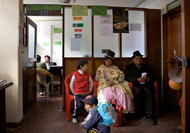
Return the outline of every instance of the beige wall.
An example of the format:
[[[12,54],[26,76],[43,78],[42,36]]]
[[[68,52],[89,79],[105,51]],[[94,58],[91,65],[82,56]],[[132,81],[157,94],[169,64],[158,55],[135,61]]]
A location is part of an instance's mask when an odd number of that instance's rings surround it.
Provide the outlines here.
[[[0,29],[0,79],[4,79],[8,81],[8,82],[12,82],[15,84],[14,85],[6,89],[6,110],[7,122],[11,123],[15,123],[20,122],[20,121],[23,117],[22,92],[22,76],[21,78],[22,73],[21,72],[22,68],[18,66],[20,66],[21,60],[19,62],[19,53],[21,53],[19,49],[19,0],[0,0]]]

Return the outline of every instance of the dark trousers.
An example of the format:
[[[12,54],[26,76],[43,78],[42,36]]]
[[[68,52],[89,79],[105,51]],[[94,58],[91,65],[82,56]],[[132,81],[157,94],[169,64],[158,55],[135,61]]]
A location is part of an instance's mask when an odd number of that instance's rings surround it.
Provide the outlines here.
[[[154,96],[154,89],[153,85],[149,84],[142,84],[144,85],[139,84],[138,85],[134,85],[134,95],[135,109],[135,113],[139,115],[140,114],[145,114],[143,113],[149,114],[153,114],[153,110]]]
[[[84,108],[84,104],[81,100],[85,98],[87,95],[74,95],[74,111],[72,117],[74,118],[78,118],[80,114],[83,109],[81,108]]]
[[[40,85],[39,87],[39,91],[42,92],[46,91],[45,90],[45,86],[44,85]]]

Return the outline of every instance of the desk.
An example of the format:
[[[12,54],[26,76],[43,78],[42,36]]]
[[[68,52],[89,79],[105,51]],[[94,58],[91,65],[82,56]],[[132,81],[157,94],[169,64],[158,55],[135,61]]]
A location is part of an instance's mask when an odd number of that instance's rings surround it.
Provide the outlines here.
[[[6,133],[6,110],[5,95],[5,89],[10,86],[14,84],[11,82],[9,83],[5,83],[1,85],[0,86],[0,133]]]
[[[57,81],[60,86],[60,94],[62,94],[62,66],[50,66],[48,71],[52,74],[54,75],[54,81],[52,82],[56,82],[54,83],[58,84],[56,83]]]

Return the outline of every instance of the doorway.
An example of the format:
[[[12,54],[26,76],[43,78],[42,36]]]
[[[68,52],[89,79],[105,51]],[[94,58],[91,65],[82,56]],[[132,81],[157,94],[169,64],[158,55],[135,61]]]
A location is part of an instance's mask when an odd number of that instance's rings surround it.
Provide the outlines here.
[[[164,85],[164,100],[166,104],[180,105],[179,104],[179,100],[181,97],[181,93],[182,92],[173,90],[168,86],[169,76],[168,78],[168,73],[172,68],[176,67],[176,65],[175,61],[173,63],[173,60],[175,60],[174,52],[175,51],[178,56],[182,57],[182,45],[181,38],[182,40],[181,23],[181,9],[180,7],[168,13],[163,16],[164,32],[164,45],[163,50],[164,48],[164,54],[163,58],[164,62]],[[169,62],[171,63],[167,63],[167,61]]]
[[[52,80],[52,81],[49,87],[49,95],[52,96],[61,96],[62,84],[62,77],[61,73],[62,65],[62,23],[62,16],[28,16],[31,20],[35,22],[38,28],[37,31],[37,36],[36,55],[37,55],[41,57],[41,63],[45,65],[46,65],[45,60],[45,56],[47,56],[47,54],[50,58],[50,62],[54,64],[49,67],[43,68],[50,72],[51,76],[53,77]],[[41,100],[42,99],[47,98],[46,89],[45,87],[40,85],[40,87],[38,87],[36,92],[37,100]]]

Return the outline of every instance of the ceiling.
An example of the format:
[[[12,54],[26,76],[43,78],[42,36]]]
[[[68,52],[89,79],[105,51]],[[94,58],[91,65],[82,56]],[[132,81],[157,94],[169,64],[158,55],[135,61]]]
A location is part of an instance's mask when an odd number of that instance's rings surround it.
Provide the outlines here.
[[[161,9],[166,9],[166,5],[175,0],[75,0],[77,2],[74,2],[74,0],[70,0],[71,2],[68,4],[62,3],[59,1],[65,1],[63,0],[23,0],[24,2],[22,3],[27,4],[53,4],[70,5],[105,5],[109,6],[126,7],[133,7],[144,8]]]
[[[163,1],[161,0],[76,0],[76,2],[73,1],[75,0],[69,0],[72,2],[69,4],[77,5],[100,5],[115,6],[119,6],[134,7],[139,4],[141,5],[138,6],[142,5],[140,3],[145,4],[143,5],[157,1]],[[27,0],[23,0],[24,2],[24,4],[61,4],[63,3],[60,3],[60,0]],[[69,5],[67,4],[63,4],[64,5]],[[61,1],[65,1],[63,0],[61,0]]]

